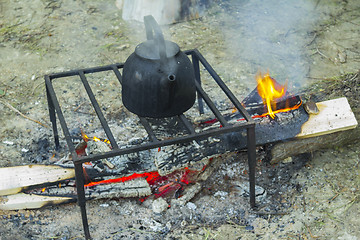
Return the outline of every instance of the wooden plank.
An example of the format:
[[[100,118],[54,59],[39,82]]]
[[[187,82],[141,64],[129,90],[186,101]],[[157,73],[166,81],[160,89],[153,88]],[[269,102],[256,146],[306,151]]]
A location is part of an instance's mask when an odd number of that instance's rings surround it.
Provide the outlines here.
[[[334,99],[317,103],[316,104],[319,110],[319,114],[315,115],[310,115],[308,121],[304,123],[299,134],[296,135],[297,138],[305,138],[323,135],[355,128],[358,124],[356,119],[346,98],[342,97],[343,98]]]
[[[31,209],[35,209],[50,205],[62,204],[64,203],[75,202],[77,198],[67,197],[49,196],[45,196],[33,194],[18,193],[13,195],[3,196],[0,197],[0,210],[10,210]]]
[[[322,149],[331,148],[344,145],[360,140],[360,129],[358,128],[352,130],[342,131],[329,134],[323,135],[307,138],[297,138],[293,140],[271,144],[267,147],[268,151],[268,158],[270,159],[270,163],[273,164],[277,163],[289,157],[298,155],[303,153],[307,153],[315,151]]]
[[[340,98],[317,103],[316,104],[319,110],[319,114],[309,116],[309,120],[303,124],[301,131],[295,138],[289,141],[283,141],[268,145],[270,162],[273,164],[277,163],[289,157],[326,148],[329,148],[349,143],[357,140],[360,138],[359,129],[357,129],[350,131],[345,130],[355,129],[358,124],[355,116],[351,109],[349,104],[346,98]]]
[[[75,177],[75,172],[73,168],[65,168],[60,166],[52,165],[27,165],[23,166],[18,166],[12,167],[0,168],[0,174],[1,178],[0,185],[0,196],[14,194],[20,192],[30,186],[44,185],[42,184],[46,183],[54,183],[73,178]]]
[[[0,210],[9,210],[32,209],[42,208],[42,207],[68,203],[77,201],[77,196],[74,187],[57,187],[51,186],[46,188],[46,191],[42,192],[41,190],[31,190],[33,193],[20,193],[4,196],[0,196]],[[122,182],[100,185],[85,189],[85,193],[86,199],[105,199],[125,197],[144,197],[152,194],[150,187],[146,180],[142,178],[138,178],[130,181]]]

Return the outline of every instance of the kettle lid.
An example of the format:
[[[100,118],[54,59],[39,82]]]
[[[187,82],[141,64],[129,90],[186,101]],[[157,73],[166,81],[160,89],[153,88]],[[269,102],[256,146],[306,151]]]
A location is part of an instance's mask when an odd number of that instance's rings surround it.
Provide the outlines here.
[[[165,40],[165,46],[164,46],[157,44],[155,40],[151,39],[144,42],[138,45],[135,49],[135,53],[139,56],[146,59],[155,60],[160,60],[161,58],[159,48],[165,48],[166,58],[170,58],[176,55],[180,50],[179,46],[175,43],[170,41]]]

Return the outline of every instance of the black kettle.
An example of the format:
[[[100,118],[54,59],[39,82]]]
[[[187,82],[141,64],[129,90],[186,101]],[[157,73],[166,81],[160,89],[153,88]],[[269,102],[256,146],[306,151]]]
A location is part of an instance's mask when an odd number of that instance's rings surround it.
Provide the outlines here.
[[[140,44],[135,48],[135,52],[130,55],[126,61],[123,68],[122,91],[122,100],[125,107],[130,111],[140,116],[156,118],[169,117],[181,114],[193,106],[196,94],[195,83],[195,76],[193,66],[188,57],[182,52],[177,44],[173,42],[164,40],[162,32],[154,17],[150,15],[144,17],[144,21],[146,30],[147,41]]]

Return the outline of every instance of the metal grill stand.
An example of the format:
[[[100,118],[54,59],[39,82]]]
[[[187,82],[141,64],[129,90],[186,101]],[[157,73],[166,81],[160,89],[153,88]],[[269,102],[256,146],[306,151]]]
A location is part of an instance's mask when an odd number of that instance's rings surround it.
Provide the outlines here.
[[[165,140],[159,140],[153,131],[147,119],[140,117],[140,121],[147,132],[150,141],[134,146],[123,148],[119,147],[96,99],[86,77],[86,74],[107,71],[113,71],[121,85],[122,82],[122,76],[119,69],[124,67],[122,63],[92,68],[81,69],[70,71],[45,75],[45,81],[50,118],[52,125],[55,141],[56,148],[59,148],[59,138],[56,119],[56,114],[59,121],[75,166],[77,194],[78,198],[78,204],[80,207],[84,231],[86,239],[91,239],[89,229],[86,211],[86,202],[84,186],[84,176],[82,164],[86,162],[91,162],[102,159],[171,145],[176,144],[188,143],[194,140],[199,140],[231,132],[236,132],[246,128],[247,130],[247,142],[249,173],[250,191],[250,203],[251,207],[255,207],[255,166],[256,162],[255,135],[255,123],[249,114],[198,50],[194,49],[185,51],[186,54],[191,56],[195,72],[196,81],[195,82],[198,99],[198,103],[200,114],[204,112],[203,105],[203,100],[214,114],[223,127],[209,130],[196,133],[191,122],[182,114],[177,117],[187,130],[188,134],[184,136],[180,136]],[[85,88],[89,98],[109,141],[112,147],[111,151],[99,154],[80,157],[76,153],[74,144],[70,135],[69,130],[60,106],[52,83],[52,80],[70,76],[79,76]],[[201,86],[199,62],[201,63],[241,114],[242,114],[246,121],[241,123],[231,124],[227,121]]]

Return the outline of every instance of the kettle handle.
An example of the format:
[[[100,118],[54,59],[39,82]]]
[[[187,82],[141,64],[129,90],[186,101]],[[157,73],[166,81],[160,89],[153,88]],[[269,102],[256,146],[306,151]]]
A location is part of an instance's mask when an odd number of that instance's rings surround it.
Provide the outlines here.
[[[159,48],[159,54],[161,62],[165,62],[167,57],[166,54],[166,47],[164,37],[160,27],[152,15],[146,15],[148,16],[144,16],[144,21],[146,32],[147,40],[154,40],[157,44]],[[155,34],[155,39],[153,34],[153,33]]]

